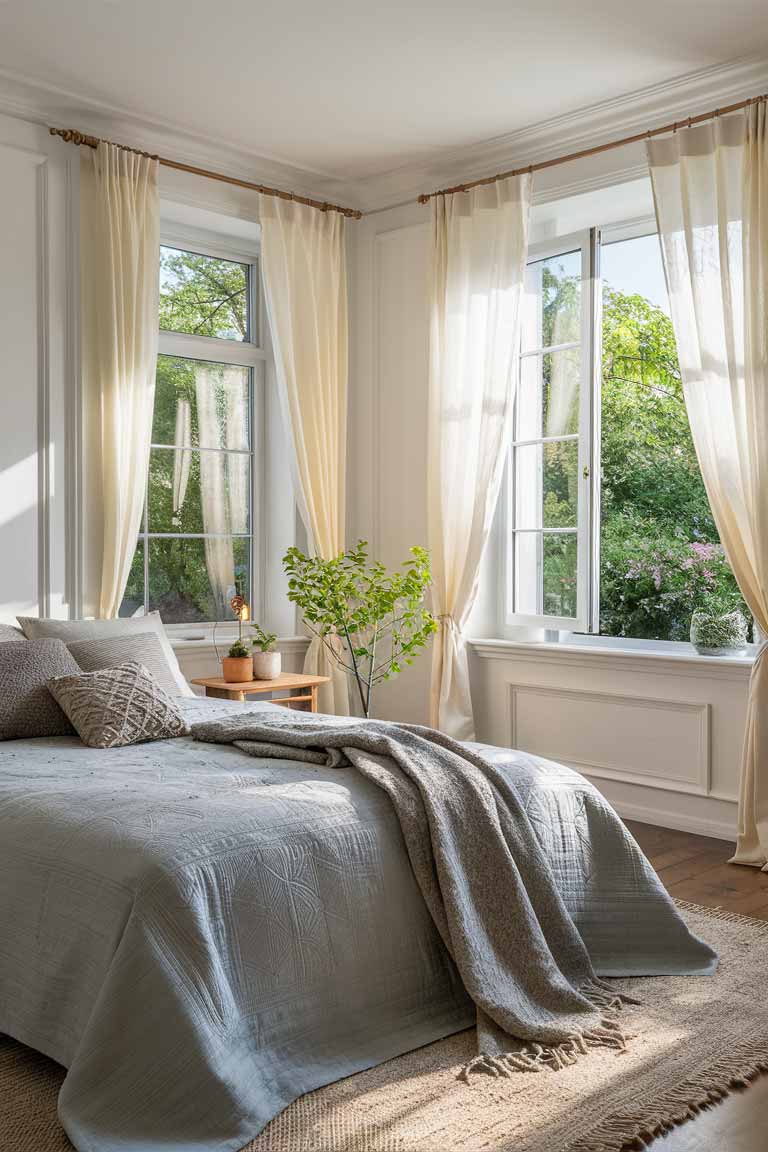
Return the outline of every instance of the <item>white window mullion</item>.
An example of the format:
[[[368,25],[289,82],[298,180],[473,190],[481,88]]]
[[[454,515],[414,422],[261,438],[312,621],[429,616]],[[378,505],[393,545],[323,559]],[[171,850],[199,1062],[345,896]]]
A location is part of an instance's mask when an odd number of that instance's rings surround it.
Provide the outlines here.
[[[595,477],[594,464],[594,398],[595,298],[596,270],[594,258],[595,234],[593,229],[586,237],[582,249],[582,303],[581,382],[579,416],[578,494],[577,597],[577,622],[573,630],[590,632],[592,621],[593,528],[594,512],[594,480],[599,478],[599,466]]]
[[[190,359],[241,366],[249,366],[263,362],[268,358],[265,351],[249,343],[221,339],[189,334],[174,333],[160,330],[158,350],[160,355],[165,355],[183,359]]]
[[[591,541],[593,521],[593,355],[594,295],[593,258],[589,233],[581,233],[530,251],[522,313],[519,371],[513,435],[504,494],[504,535],[502,584],[506,625],[587,631],[591,613]],[[563,523],[544,524],[544,498],[547,457],[557,456],[566,474],[569,499],[576,499],[576,524],[569,523],[567,510],[563,509]],[[563,310],[545,322],[544,292],[549,278],[560,268],[563,297],[568,300],[568,286],[574,276],[579,312]],[[578,444],[575,477],[568,467],[568,453],[547,452],[547,445]],[[548,411],[544,411],[545,363],[549,373]],[[575,378],[579,389],[577,409],[569,397]],[[568,606],[570,600],[574,606],[573,614],[560,614],[552,608]],[[575,590],[558,584],[575,578]],[[559,394],[553,386],[556,376],[560,383]]]
[[[589,451],[589,464],[590,472],[588,492],[589,520],[587,526],[587,568],[584,581],[587,589],[586,632],[600,633],[600,572],[601,516],[600,490],[601,480],[601,400],[602,378],[602,281],[600,265],[601,233],[594,227],[590,234],[590,264],[591,278],[589,330],[590,343],[589,388],[590,407],[584,418],[586,432],[585,436]]]

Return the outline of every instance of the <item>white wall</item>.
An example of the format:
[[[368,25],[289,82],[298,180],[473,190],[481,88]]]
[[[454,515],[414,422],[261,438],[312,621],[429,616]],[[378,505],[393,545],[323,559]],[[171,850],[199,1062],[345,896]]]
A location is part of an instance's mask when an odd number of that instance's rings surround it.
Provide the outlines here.
[[[70,225],[70,164],[63,150],[43,129],[0,115],[0,372],[0,620],[13,622],[17,613],[66,615],[69,602],[77,595],[74,558],[67,544],[75,525],[69,483],[76,432],[69,403],[76,343],[72,328],[72,261],[74,237]]]
[[[350,270],[351,326],[352,338],[350,374],[348,540],[368,539],[373,554],[391,567],[407,560],[409,547],[427,544],[426,487],[428,332],[427,292],[429,212],[418,204],[368,217],[354,227]],[[428,712],[429,653],[425,653],[397,679],[379,687],[373,710],[378,717],[423,722]]]

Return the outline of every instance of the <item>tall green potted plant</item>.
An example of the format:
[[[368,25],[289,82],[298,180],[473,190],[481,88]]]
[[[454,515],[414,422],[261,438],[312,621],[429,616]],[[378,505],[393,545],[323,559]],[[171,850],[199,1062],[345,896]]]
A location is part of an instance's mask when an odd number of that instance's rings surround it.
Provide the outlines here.
[[[370,717],[374,690],[377,685],[394,677],[424,648],[430,635],[437,630],[437,621],[423,605],[424,596],[431,582],[429,555],[425,548],[415,547],[410,550],[411,557],[399,569],[388,571],[382,563],[369,559],[367,541],[361,539],[356,546],[329,560],[307,556],[297,548],[290,548],[282,560],[288,579],[288,598],[301,609],[305,625],[324,645],[331,659],[352,678],[363,716]]]

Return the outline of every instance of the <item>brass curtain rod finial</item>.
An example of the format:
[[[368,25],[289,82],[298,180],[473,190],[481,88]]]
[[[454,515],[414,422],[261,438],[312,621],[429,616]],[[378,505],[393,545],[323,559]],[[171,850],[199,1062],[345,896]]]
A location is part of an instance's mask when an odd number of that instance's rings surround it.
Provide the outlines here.
[[[60,129],[50,126],[49,134],[60,137],[66,143],[72,143],[78,146],[86,146],[96,150],[100,143],[112,144],[112,142],[71,129]],[[143,156],[155,161],[162,162],[158,155],[123,145],[118,144],[114,146],[137,155]]]
[[[96,149],[100,142],[111,144],[119,149],[156,160],[161,166],[215,180],[266,195],[309,206],[324,212],[336,212],[349,219],[361,219],[363,214],[359,210],[348,208],[262,185],[173,160],[124,145],[84,134],[72,129],[62,129],[50,126],[48,134],[60,137],[64,142],[87,146]]]

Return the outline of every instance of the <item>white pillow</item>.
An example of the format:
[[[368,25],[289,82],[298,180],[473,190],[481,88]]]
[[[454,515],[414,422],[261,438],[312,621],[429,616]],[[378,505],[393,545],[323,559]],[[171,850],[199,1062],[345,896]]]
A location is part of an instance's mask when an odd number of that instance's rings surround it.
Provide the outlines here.
[[[31,617],[16,617],[25,636],[29,639],[54,638],[62,640],[67,644],[82,640],[103,638],[152,632],[156,634],[160,642],[168,669],[176,686],[178,696],[193,697],[194,693],[183,675],[166,633],[159,613],[155,611],[142,616],[104,620],[93,619],[72,621]]]

